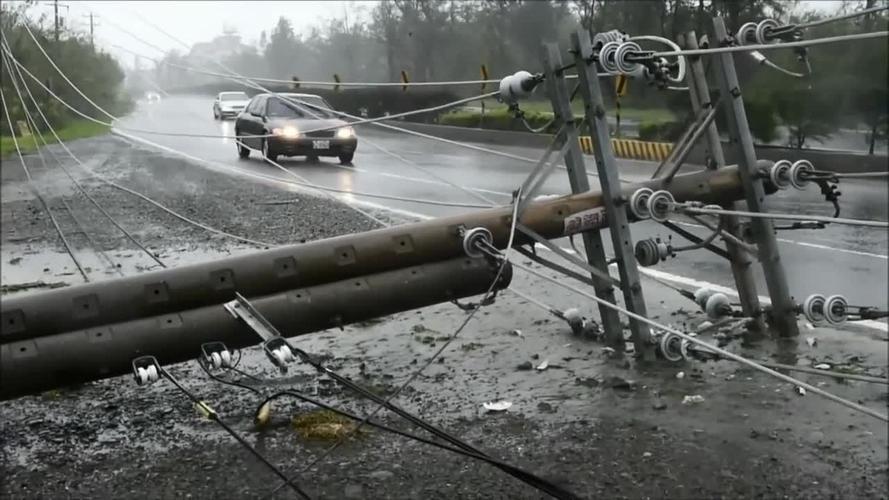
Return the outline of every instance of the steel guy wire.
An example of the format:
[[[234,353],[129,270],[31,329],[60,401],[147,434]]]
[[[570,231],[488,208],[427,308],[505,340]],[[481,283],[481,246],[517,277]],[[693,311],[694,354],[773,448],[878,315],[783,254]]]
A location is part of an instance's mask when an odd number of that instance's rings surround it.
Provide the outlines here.
[[[855,41],[885,37],[889,36],[889,31],[879,31],[874,32],[836,36],[791,42],[786,42],[771,44],[763,44],[731,46],[689,50],[685,49],[677,51],[660,52],[646,53],[646,57],[681,56],[702,55],[725,53],[758,51],[788,48],[805,47],[849,41]]]
[[[695,207],[683,206],[680,204],[676,206],[677,210],[691,214],[732,215],[750,218],[772,219],[781,220],[814,221],[856,226],[889,228],[889,221],[878,221],[838,218],[814,215],[803,215],[772,213],[753,212],[710,208],[706,207]]]
[[[482,307],[477,307],[472,310],[445,343],[421,366],[415,371],[386,399],[387,403],[391,402],[440,356],[454,341]],[[301,469],[301,473],[306,471],[327,457],[347,439],[353,435],[369,420],[375,416],[383,409],[383,405],[379,405],[364,418],[353,430],[342,437],[314,460]],[[517,221],[516,216],[521,193],[513,200],[513,211],[509,236],[504,255],[509,255],[514,239]],[[495,289],[506,266],[507,259],[503,258],[500,263],[496,274],[484,295],[483,303]],[[281,489],[282,485],[271,492],[273,494]]]
[[[513,265],[542,279],[594,301],[604,306],[663,331],[674,334],[681,338],[718,354],[784,381],[806,389],[847,407],[889,423],[889,417],[876,411],[840,397],[804,382],[763,366],[755,362],[705,342],[669,326],[658,323],[648,318],[625,309],[563,282],[549,277],[519,262],[512,262]]]
[[[26,175],[27,181],[30,188],[33,193],[38,199],[49,217],[65,249],[72,259],[85,282],[90,282],[90,280],[79,260],[78,260],[45,199],[39,192],[31,176],[26,164],[24,156],[19,147],[18,141],[13,131],[11,135],[17,153],[23,169]],[[0,97],[10,132],[15,130],[15,129],[9,114],[8,109],[2,89],[0,87]]]
[[[866,15],[889,9],[889,6],[881,6],[854,12],[847,14],[835,16],[823,19],[820,19],[794,25],[797,28],[802,29],[815,27],[830,23]]]

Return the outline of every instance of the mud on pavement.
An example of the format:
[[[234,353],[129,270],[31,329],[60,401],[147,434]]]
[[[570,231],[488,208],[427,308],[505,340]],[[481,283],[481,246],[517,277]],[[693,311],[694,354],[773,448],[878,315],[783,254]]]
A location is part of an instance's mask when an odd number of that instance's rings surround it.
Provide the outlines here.
[[[613,359],[599,342],[573,335],[567,325],[505,291],[494,304],[482,310],[457,339],[451,336],[465,313],[449,303],[294,339],[296,345],[323,358],[333,368],[381,394],[389,394],[446,342],[451,346],[395,402],[495,456],[536,473],[587,498],[885,498],[887,489],[887,425],[812,395],[799,396],[795,387],[727,361],[647,366],[631,360]],[[210,421],[202,418],[168,382],[139,389],[127,376],[0,403],[0,436],[3,452],[3,498],[264,498],[278,483],[277,478]],[[274,463],[299,477],[299,484],[315,498],[541,498],[541,494],[488,465],[373,430],[364,431],[303,472],[332,442],[307,438],[291,425],[291,418],[314,411],[309,405],[281,399],[273,405],[272,424],[260,432],[251,424],[259,399],[251,392],[214,383],[193,362],[172,366],[171,372],[206,401]],[[233,177],[105,137],[72,143],[74,153],[88,159],[87,166],[194,219],[242,237],[277,245],[373,229],[374,223],[340,203]],[[44,286],[65,286],[83,281],[62,250],[44,211],[29,192],[17,161],[2,161],[2,252],[4,293],[34,293]],[[124,192],[91,180],[69,162],[65,163],[103,207],[163,261],[175,265],[256,249],[189,225]],[[38,188],[56,213],[63,213],[62,197],[119,269],[95,255],[66,218],[63,226],[94,280],[153,269],[155,265],[77,193],[49,156],[46,169],[33,154],[27,158]],[[812,347],[803,339],[747,345],[729,341],[728,348],[753,358],[805,365],[826,361],[856,372],[886,377],[886,335],[848,326],[842,330],[806,329],[820,341]],[[330,388],[303,366],[281,377],[255,348],[244,350],[240,369],[270,382],[246,382],[266,393],[293,387],[364,416],[374,407],[339,388]],[[646,281],[646,294],[654,319],[692,330],[706,320],[689,302],[668,289]],[[801,379],[884,412],[888,404],[886,386],[798,374]],[[518,273],[513,285],[535,291],[558,308],[579,307],[593,318],[595,307]],[[506,412],[486,413],[481,404],[502,399],[513,404]],[[380,419],[405,430],[406,424],[383,412]],[[682,404],[686,396],[700,396],[698,403]],[[294,204],[257,203],[298,199]],[[715,331],[724,341],[733,332]],[[285,488],[276,498],[291,497]]]

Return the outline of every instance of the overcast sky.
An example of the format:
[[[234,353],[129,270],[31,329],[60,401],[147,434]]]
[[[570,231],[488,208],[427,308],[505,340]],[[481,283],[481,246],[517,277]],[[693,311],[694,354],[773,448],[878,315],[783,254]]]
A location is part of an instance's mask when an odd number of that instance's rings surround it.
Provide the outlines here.
[[[143,19],[162,28],[189,45],[210,40],[228,26],[236,29],[247,43],[256,42],[262,30],[271,31],[280,16],[285,16],[292,22],[297,32],[308,33],[309,28],[328,19],[348,14],[351,19],[367,17],[376,2],[367,0],[355,1],[335,0],[313,1],[111,1],[61,0],[60,4],[67,4],[68,8],[60,7],[60,14],[68,19],[68,25],[79,31],[89,32],[89,12],[94,12],[96,27],[95,32],[96,42],[115,55],[127,66],[132,66],[134,58],[133,54],[110,47],[115,44],[150,57],[160,56],[158,51],[138,41],[119,28],[123,28],[150,43],[165,50],[183,47],[141,20]],[[800,2],[802,8],[807,10],[834,11],[842,5],[841,0],[809,0]],[[32,12],[49,14],[49,23],[52,22],[52,0],[40,0]]]

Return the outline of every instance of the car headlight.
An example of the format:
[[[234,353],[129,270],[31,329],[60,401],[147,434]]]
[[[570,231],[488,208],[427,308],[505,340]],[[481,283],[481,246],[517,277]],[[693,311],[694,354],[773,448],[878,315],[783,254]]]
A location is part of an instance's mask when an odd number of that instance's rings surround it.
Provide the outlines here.
[[[355,137],[355,133],[353,127],[342,127],[337,130],[336,136],[342,139],[346,139]]]
[[[273,128],[273,134],[277,136],[281,136],[285,138],[292,139],[298,138],[300,134],[297,128],[292,126],[289,126],[281,128]]]

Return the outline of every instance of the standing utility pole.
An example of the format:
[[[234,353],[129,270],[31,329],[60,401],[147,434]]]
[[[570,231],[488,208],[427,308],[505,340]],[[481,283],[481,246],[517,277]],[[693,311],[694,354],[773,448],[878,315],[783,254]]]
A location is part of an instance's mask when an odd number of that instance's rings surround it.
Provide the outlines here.
[[[755,212],[765,212],[764,202],[765,194],[762,179],[758,176],[755,150],[744,107],[742,95],[735,67],[733,53],[722,53],[715,56],[721,96],[731,136],[731,145],[735,147],[737,152],[738,168],[744,190],[748,210]],[[778,248],[772,220],[764,218],[753,218],[750,223],[753,238],[756,243],[772,305],[771,320],[781,336],[795,336],[799,334],[796,312],[796,306],[791,295]],[[713,19],[714,31],[714,41],[719,47],[728,42],[728,34],[723,19],[719,17]]]
[[[601,186],[603,202],[616,263],[618,268],[625,306],[630,311],[643,317],[647,315],[626,208],[626,200],[623,196],[616,161],[612,150],[602,91],[600,84],[589,31],[582,29],[571,35],[571,51],[574,55],[580,93],[584,102],[585,120],[589,126],[595,160]],[[630,328],[636,351],[644,360],[653,361],[655,356],[654,347],[651,341],[651,329],[646,323],[630,318]]]
[[[743,313],[748,317],[753,318],[751,333],[758,338],[765,333],[765,326],[754,277],[753,260],[749,254],[733,242],[726,240],[726,245]],[[710,109],[714,106],[710,98],[710,91],[701,56],[692,56],[688,58],[689,67],[686,74],[693,111],[699,117],[704,109]],[[707,128],[707,150],[716,168],[725,167],[725,159],[715,120]],[[723,215],[726,225],[726,230],[743,240],[740,221],[736,215]],[[687,49],[695,50],[699,48],[696,33],[692,31],[686,35],[685,44]],[[727,201],[721,204],[728,210],[739,210],[737,203]]]
[[[558,44],[548,43],[543,46],[543,59],[546,85],[553,108],[554,117],[564,128],[564,137],[568,149],[564,159],[568,172],[570,185],[573,193],[582,193],[590,189],[583,155],[579,143],[579,132],[571,108],[570,97],[563,71],[559,69],[563,66]],[[607,275],[609,270],[601,234],[600,227],[588,227],[582,234],[587,261],[590,265]],[[608,344],[619,352],[623,352],[624,346],[623,326],[616,311],[600,304],[599,310],[605,337]],[[607,302],[616,303],[613,285],[593,273],[592,278],[596,295]],[[608,212],[608,208],[599,206],[586,215],[597,220],[601,219],[604,212]]]
[[[90,43],[93,48],[94,46],[94,30],[95,26],[94,17],[98,17],[99,16],[95,16],[91,11],[88,15],[84,15],[84,17],[88,17],[89,19],[89,23]]]

